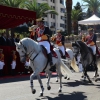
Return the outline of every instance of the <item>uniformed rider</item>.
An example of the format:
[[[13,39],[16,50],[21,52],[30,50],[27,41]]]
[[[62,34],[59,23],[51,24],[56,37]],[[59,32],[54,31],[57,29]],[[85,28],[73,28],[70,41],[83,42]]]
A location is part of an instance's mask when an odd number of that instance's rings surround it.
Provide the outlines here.
[[[50,49],[50,44],[49,40],[50,36],[49,38],[50,34],[50,32],[49,27],[45,26],[44,23],[44,18],[38,18],[40,19],[36,19],[36,23],[38,26],[38,28],[36,30],[37,38],[38,36],[37,40],[40,46],[41,45],[42,45],[46,48],[48,56],[49,62],[51,67],[50,70],[52,71],[53,62],[52,59],[52,55]]]

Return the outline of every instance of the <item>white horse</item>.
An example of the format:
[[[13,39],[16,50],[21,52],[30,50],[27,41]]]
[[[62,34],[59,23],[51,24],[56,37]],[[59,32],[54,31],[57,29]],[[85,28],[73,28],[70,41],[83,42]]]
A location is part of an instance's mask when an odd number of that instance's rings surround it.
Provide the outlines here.
[[[43,96],[44,89],[39,73],[43,71],[45,69],[46,73],[48,73],[47,89],[50,90],[51,88],[49,84],[51,75],[51,72],[49,71],[50,67],[50,65],[49,65],[47,57],[46,58],[42,51],[42,47],[36,42],[33,40],[29,38],[26,38],[22,39],[19,43],[15,43],[17,52],[19,53],[20,59],[21,62],[25,62],[26,61],[26,57],[28,56],[30,60],[29,63],[30,61],[30,67],[32,68],[33,72],[30,77],[30,86],[33,94],[35,94],[36,90],[34,89],[33,82],[34,77],[37,76],[37,78],[40,84],[41,88],[40,96]],[[60,83],[59,92],[63,91],[62,90],[62,75],[60,66],[64,66],[62,67],[67,69],[66,70],[67,74],[71,74],[71,71],[69,69],[68,70],[66,66],[61,59],[61,57],[58,49],[54,49],[54,50],[56,53],[58,57],[57,58],[53,57],[53,64],[56,65],[57,72],[60,79]],[[47,65],[47,67],[45,66]],[[46,67],[46,69],[44,68]]]
[[[62,60],[65,64],[66,65],[69,67],[71,67],[71,63],[74,57],[73,51],[71,49],[67,48],[66,47],[66,51],[67,55],[66,53],[66,59],[62,59]],[[65,73],[64,78],[68,80],[70,79],[70,76],[67,75],[67,73]],[[58,82],[58,76],[56,79],[56,82]]]

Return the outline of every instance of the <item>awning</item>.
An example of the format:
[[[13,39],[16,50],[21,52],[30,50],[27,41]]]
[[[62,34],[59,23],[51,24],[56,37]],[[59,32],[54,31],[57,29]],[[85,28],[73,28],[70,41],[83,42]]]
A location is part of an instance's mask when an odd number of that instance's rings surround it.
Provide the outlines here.
[[[94,15],[89,18],[84,20],[78,21],[78,24],[87,25],[96,25],[100,24],[100,18],[95,15]]]
[[[31,11],[23,9],[9,7],[0,5],[0,29],[14,28],[15,27],[26,22],[31,21],[36,19],[36,12]]]

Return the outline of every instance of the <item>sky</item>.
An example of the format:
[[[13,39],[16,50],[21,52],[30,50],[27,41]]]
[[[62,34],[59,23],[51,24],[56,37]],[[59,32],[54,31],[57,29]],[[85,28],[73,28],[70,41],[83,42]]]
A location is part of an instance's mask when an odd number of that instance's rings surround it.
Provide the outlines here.
[[[75,6],[77,2],[80,2],[80,6],[83,2],[82,0],[73,0],[73,6]]]
[[[81,5],[83,2],[82,0],[73,0],[73,6],[75,6],[77,2],[80,2]],[[65,4],[65,1],[64,2]]]

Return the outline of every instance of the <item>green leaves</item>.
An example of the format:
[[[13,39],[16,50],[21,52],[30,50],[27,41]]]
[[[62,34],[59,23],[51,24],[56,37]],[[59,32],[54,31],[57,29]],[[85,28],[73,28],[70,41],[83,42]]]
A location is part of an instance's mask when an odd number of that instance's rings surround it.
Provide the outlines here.
[[[23,4],[29,0],[0,0],[0,4],[3,5],[16,8],[23,8],[25,6]]]
[[[58,15],[59,14],[46,3],[44,3],[38,4],[36,0],[31,1],[33,2],[26,2],[26,4],[25,5],[28,10],[35,11],[36,13],[36,17],[38,18],[43,17],[48,14],[54,14]]]
[[[92,14],[97,14],[100,7],[100,0],[83,0],[85,4],[86,2],[86,5],[82,5],[88,7],[88,9],[89,9],[94,13]]]

